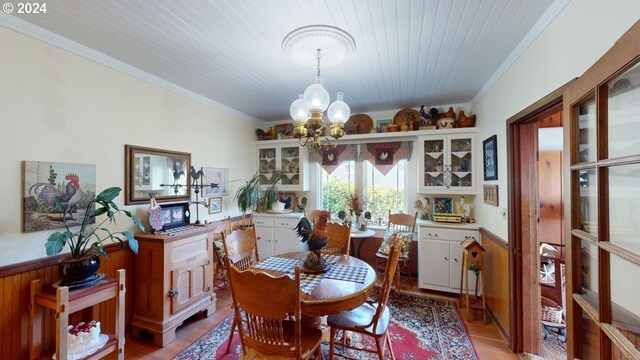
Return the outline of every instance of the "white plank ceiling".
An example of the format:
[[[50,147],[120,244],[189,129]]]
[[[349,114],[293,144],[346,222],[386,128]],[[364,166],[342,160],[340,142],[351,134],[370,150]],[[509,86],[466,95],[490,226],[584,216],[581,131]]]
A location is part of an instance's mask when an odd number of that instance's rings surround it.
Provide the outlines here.
[[[469,103],[550,7],[555,0],[350,0],[213,0],[209,1],[181,0],[67,0],[48,2],[46,15],[20,15],[21,19],[252,117],[266,121],[288,119],[289,104],[314,80],[316,70],[295,64],[286,57],[281,48],[283,38],[294,29],[309,24],[328,24],[344,29],[356,40],[356,51],[346,63],[322,70],[325,86],[334,101],[336,91],[343,91],[353,113],[440,104]]]

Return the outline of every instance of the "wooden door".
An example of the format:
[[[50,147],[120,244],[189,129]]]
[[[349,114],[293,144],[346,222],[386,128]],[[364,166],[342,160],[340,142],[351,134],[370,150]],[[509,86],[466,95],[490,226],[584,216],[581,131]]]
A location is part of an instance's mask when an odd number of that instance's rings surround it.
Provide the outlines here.
[[[565,227],[568,249],[567,253],[568,331],[568,357],[585,359],[640,358],[640,288],[637,280],[640,276],[640,56],[640,20],[595,64],[565,91],[564,117],[571,120],[565,122],[566,164],[565,177],[571,179],[565,197],[567,223]]]
[[[170,293],[171,299],[171,314],[175,314],[201,298],[208,295],[211,290],[211,278],[212,274],[211,263],[210,259],[201,259],[201,260],[180,268],[173,269],[171,273],[171,289]]]

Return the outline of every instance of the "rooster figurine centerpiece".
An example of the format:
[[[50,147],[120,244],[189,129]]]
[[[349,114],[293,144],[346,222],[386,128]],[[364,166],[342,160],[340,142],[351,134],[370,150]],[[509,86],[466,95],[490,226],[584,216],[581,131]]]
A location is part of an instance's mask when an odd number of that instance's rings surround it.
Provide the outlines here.
[[[306,259],[303,264],[302,272],[322,272],[328,269],[328,264],[322,259],[320,250],[327,244],[328,240],[327,224],[329,217],[329,211],[321,211],[317,222],[313,225],[306,217],[302,217],[301,219],[294,229],[302,242],[307,244],[310,251]]]

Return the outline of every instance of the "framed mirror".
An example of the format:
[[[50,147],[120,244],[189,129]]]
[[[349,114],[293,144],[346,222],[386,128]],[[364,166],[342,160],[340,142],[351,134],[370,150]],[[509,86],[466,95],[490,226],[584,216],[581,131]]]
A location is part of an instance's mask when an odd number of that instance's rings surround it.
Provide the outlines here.
[[[125,205],[147,203],[153,194],[158,202],[170,202],[190,199],[189,186],[191,180],[190,175],[191,157],[190,153],[172,151],[129,145],[125,145]]]

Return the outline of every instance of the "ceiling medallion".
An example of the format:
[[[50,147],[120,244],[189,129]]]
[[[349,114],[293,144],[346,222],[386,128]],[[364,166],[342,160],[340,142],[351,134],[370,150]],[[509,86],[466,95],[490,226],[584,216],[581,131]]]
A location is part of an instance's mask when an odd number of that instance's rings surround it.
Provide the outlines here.
[[[344,136],[343,124],[350,117],[350,108],[343,100],[343,92],[338,92],[336,101],[329,105],[330,99],[329,94],[322,84],[322,79],[320,75],[320,60],[326,66],[339,64],[348,58],[355,49],[355,41],[349,34],[339,28],[323,25],[312,25],[297,29],[288,34],[283,41],[282,46],[284,53],[295,62],[307,66],[316,64],[317,70],[315,83],[307,87],[304,92],[290,105],[290,114],[295,123],[294,136],[299,139],[299,145],[317,150],[323,147],[337,146],[338,139]],[[328,108],[327,116],[332,123],[330,134],[336,141],[332,144],[329,138],[320,139],[324,132],[323,112]]]

